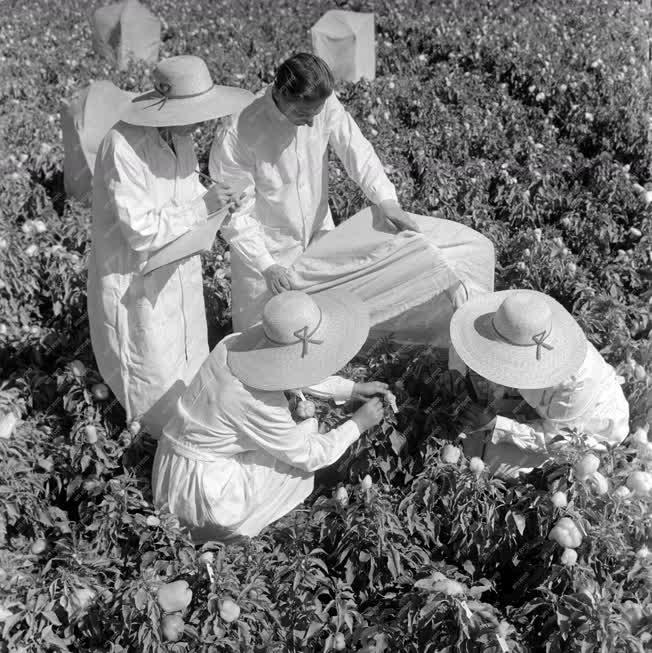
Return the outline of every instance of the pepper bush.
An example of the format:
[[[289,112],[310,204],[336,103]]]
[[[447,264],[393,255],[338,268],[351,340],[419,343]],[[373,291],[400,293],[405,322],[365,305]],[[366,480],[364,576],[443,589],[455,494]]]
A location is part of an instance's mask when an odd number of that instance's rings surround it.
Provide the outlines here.
[[[650,509],[652,370],[652,163],[649,140],[648,25],[642,4],[612,0],[486,1],[387,0],[325,1],[152,0],[147,3],[162,20],[161,57],[191,52],[206,59],[216,82],[258,90],[271,81],[276,65],[293,52],[310,49],[309,26],[334,6],[376,14],[377,78],[337,85],[338,95],[376,148],[406,210],[457,220],[487,234],[497,249],[496,287],[529,287],[551,294],[573,312],[588,336],[620,374],[631,408],[631,436],[621,445],[599,456],[598,476],[577,473],[585,449],[582,434],[541,468],[515,481],[500,481],[462,454],[453,414],[467,391],[446,369],[445,352],[379,341],[344,368],[350,379],[386,379],[397,396],[400,411],[360,438],[335,465],[319,473],[310,499],[256,537],[227,545],[211,542],[197,549],[175,516],[153,507],[150,480],[155,443],[126,417],[96,370],[88,333],[85,288],[91,215],[88,205],[65,197],[59,101],[92,80],[109,79],[126,90],[145,90],[149,84],[149,66],[134,61],[121,73],[94,52],[84,0],[14,2],[9,20],[0,25],[0,137],[4,145],[0,167],[0,651],[209,651],[551,651],[648,651],[652,629],[652,521]],[[204,288],[211,346],[230,330],[230,270],[228,246],[220,238],[204,256]],[[338,224],[367,203],[335,157],[330,159],[331,209]],[[322,429],[337,425],[356,408],[315,401]],[[169,608],[158,591],[171,581],[187,582],[190,600]],[[195,133],[200,165],[205,171],[215,124]],[[558,537],[560,519],[572,537]]]

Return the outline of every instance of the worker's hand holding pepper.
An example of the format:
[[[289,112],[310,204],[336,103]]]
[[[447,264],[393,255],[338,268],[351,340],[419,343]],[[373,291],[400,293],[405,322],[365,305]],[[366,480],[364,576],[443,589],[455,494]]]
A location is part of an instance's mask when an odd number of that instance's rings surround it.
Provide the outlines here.
[[[384,419],[384,409],[382,400],[376,396],[367,401],[355,412],[351,418],[358,426],[361,433],[379,424]]]
[[[380,395],[386,397],[390,391],[387,383],[376,381],[372,381],[370,382],[360,382],[354,384],[351,397],[353,399],[364,399]]]

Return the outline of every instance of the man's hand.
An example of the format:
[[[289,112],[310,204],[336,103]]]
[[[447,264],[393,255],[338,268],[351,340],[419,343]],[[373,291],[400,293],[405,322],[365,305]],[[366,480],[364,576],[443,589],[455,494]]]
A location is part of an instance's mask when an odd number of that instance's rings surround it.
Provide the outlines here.
[[[271,292],[275,294],[275,295],[292,289],[290,279],[288,273],[288,269],[278,264],[275,264],[268,267],[263,273],[263,275]]]
[[[400,206],[396,200],[385,200],[378,205],[384,216],[386,225],[393,231],[399,232],[406,230],[411,230],[417,232],[421,232],[421,228],[416,223]]]
[[[477,431],[487,430],[491,430],[495,427],[496,416],[491,409],[482,407],[472,402],[467,404],[461,412],[458,418],[462,429],[470,433]]]
[[[364,399],[379,395],[386,397],[389,392],[388,384],[377,381],[370,382],[356,383],[354,384],[351,396],[352,399]]]

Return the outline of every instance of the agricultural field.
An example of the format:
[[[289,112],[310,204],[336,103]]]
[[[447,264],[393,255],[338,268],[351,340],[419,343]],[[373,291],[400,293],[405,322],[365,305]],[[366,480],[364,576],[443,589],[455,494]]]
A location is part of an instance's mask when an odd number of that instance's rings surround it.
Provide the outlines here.
[[[652,647],[652,487],[652,447],[648,434],[652,413],[652,153],[649,141],[648,18],[638,3],[619,0],[364,0],[336,3],[348,9],[376,12],[377,76],[373,82],[340,83],[337,93],[375,147],[407,210],[460,221],[489,236],[497,249],[497,288],[526,287],[549,293],[569,309],[620,376],[631,407],[631,435],[621,446],[600,456],[601,483],[585,482],[582,434],[550,463],[515,482],[501,482],[461,454],[451,415],[462,391],[452,385],[439,352],[382,342],[343,371],[354,379],[385,379],[397,395],[401,409],[359,440],[334,467],[318,477],[314,493],[304,505],[244,544],[194,546],[174,515],[154,509],[149,485],[154,443],[124,413],[100,379],[89,342],[85,289],[90,226],[90,207],[65,197],[59,101],[91,80],[108,79],[129,91],[149,88],[148,66],[137,62],[121,73],[93,52],[88,14],[98,5],[84,0],[5,1],[0,22],[0,641],[1,652],[307,651],[424,652],[642,652]],[[310,50],[309,27],[334,3],[317,0],[150,0],[146,3],[163,21],[162,57],[191,52],[206,59],[216,82],[244,86],[255,91],[271,81],[274,67],[294,51]],[[211,346],[230,330],[230,254],[221,240],[203,258]],[[335,157],[330,166],[332,211],[338,223],[366,205]],[[327,426],[341,421],[352,409],[317,402],[318,417]],[[198,157],[205,170],[213,130],[197,133]]]

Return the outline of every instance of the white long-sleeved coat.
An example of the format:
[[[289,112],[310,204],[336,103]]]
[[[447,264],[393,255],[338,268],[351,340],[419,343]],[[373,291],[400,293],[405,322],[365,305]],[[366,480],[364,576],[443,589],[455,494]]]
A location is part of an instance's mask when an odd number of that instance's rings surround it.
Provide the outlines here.
[[[208,353],[207,333],[200,256],[194,256],[179,264],[170,264],[145,277],[140,272],[151,253],[207,218],[207,212],[201,197],[204,191],[196,172],[198,165],[191,136],[174,138],[175,154],[161,137],[158,129],[119,123],[104,139],[97,155],[93,183],[92,247],[89,262],[87,291],[91,341],[100,372],[126,411],[128,419],[141,418],[156,437],[168,419],[176,398],[194,375]]]
[[[358,427],[352,419],[324,434],[319,433],[317,420],[312,418],[296,424],[293,420],[283,391],[259,391],[243,385],[231,372],[227,363],[227,354],[232,335],[222,340],[211,353],[177,404],[174,416],[165,427],[155,457],[152,480],[155,505],[165,506],[190,528],[194,541],[199,542],[211,539],[229,539],[237,535],[254,536],[264,527],[287,513],[303,501],[313,490],[313,472],[336,461],[360,435]],[[340,377],[330,377],[323,382],[304,390],[318,396],[345,400],[350,399],[354,383]]]
[[[545,455],[550,447],[561,446],[563,442],[551,446],[552,441],[566,429],[576,430],[584,434],[588,445],[595,450],[605,450],[606,445],[616,445],[623,441],[629,432],[629,407],[613,367],[606,362],[592,344],[588,343],[587,355],[578,372],[565,381],[551,388],[518,391],[523,398],[539,415],[540,419],[524,423],[498,415],[492,435],[492,443],[497,444],[512,444],[523,450]]]
[[[244,330],[260,317],[261,308],[257,300],[265,293],[266,285],[262,272],[274,263],[288,267],[303,253],[311,241],[334,226],[328,203],[328,171],[327,148],[330,143],[349,175],[361,188],[372,204],[397,198],[394,187],[387,177],[374,149],[334,93],[327,99],[323,109],[314,119],[312,127],[293,125],[276,106],[269,87],[257,94],[256,99],[238,115],[223,125],[212,146],[209,163],[211,176],[224,182],[238,193],[245,189],[252,191],[251,196],[222,228],[221,233],[229,243],[232,251],[232,306],[234,331]]]

